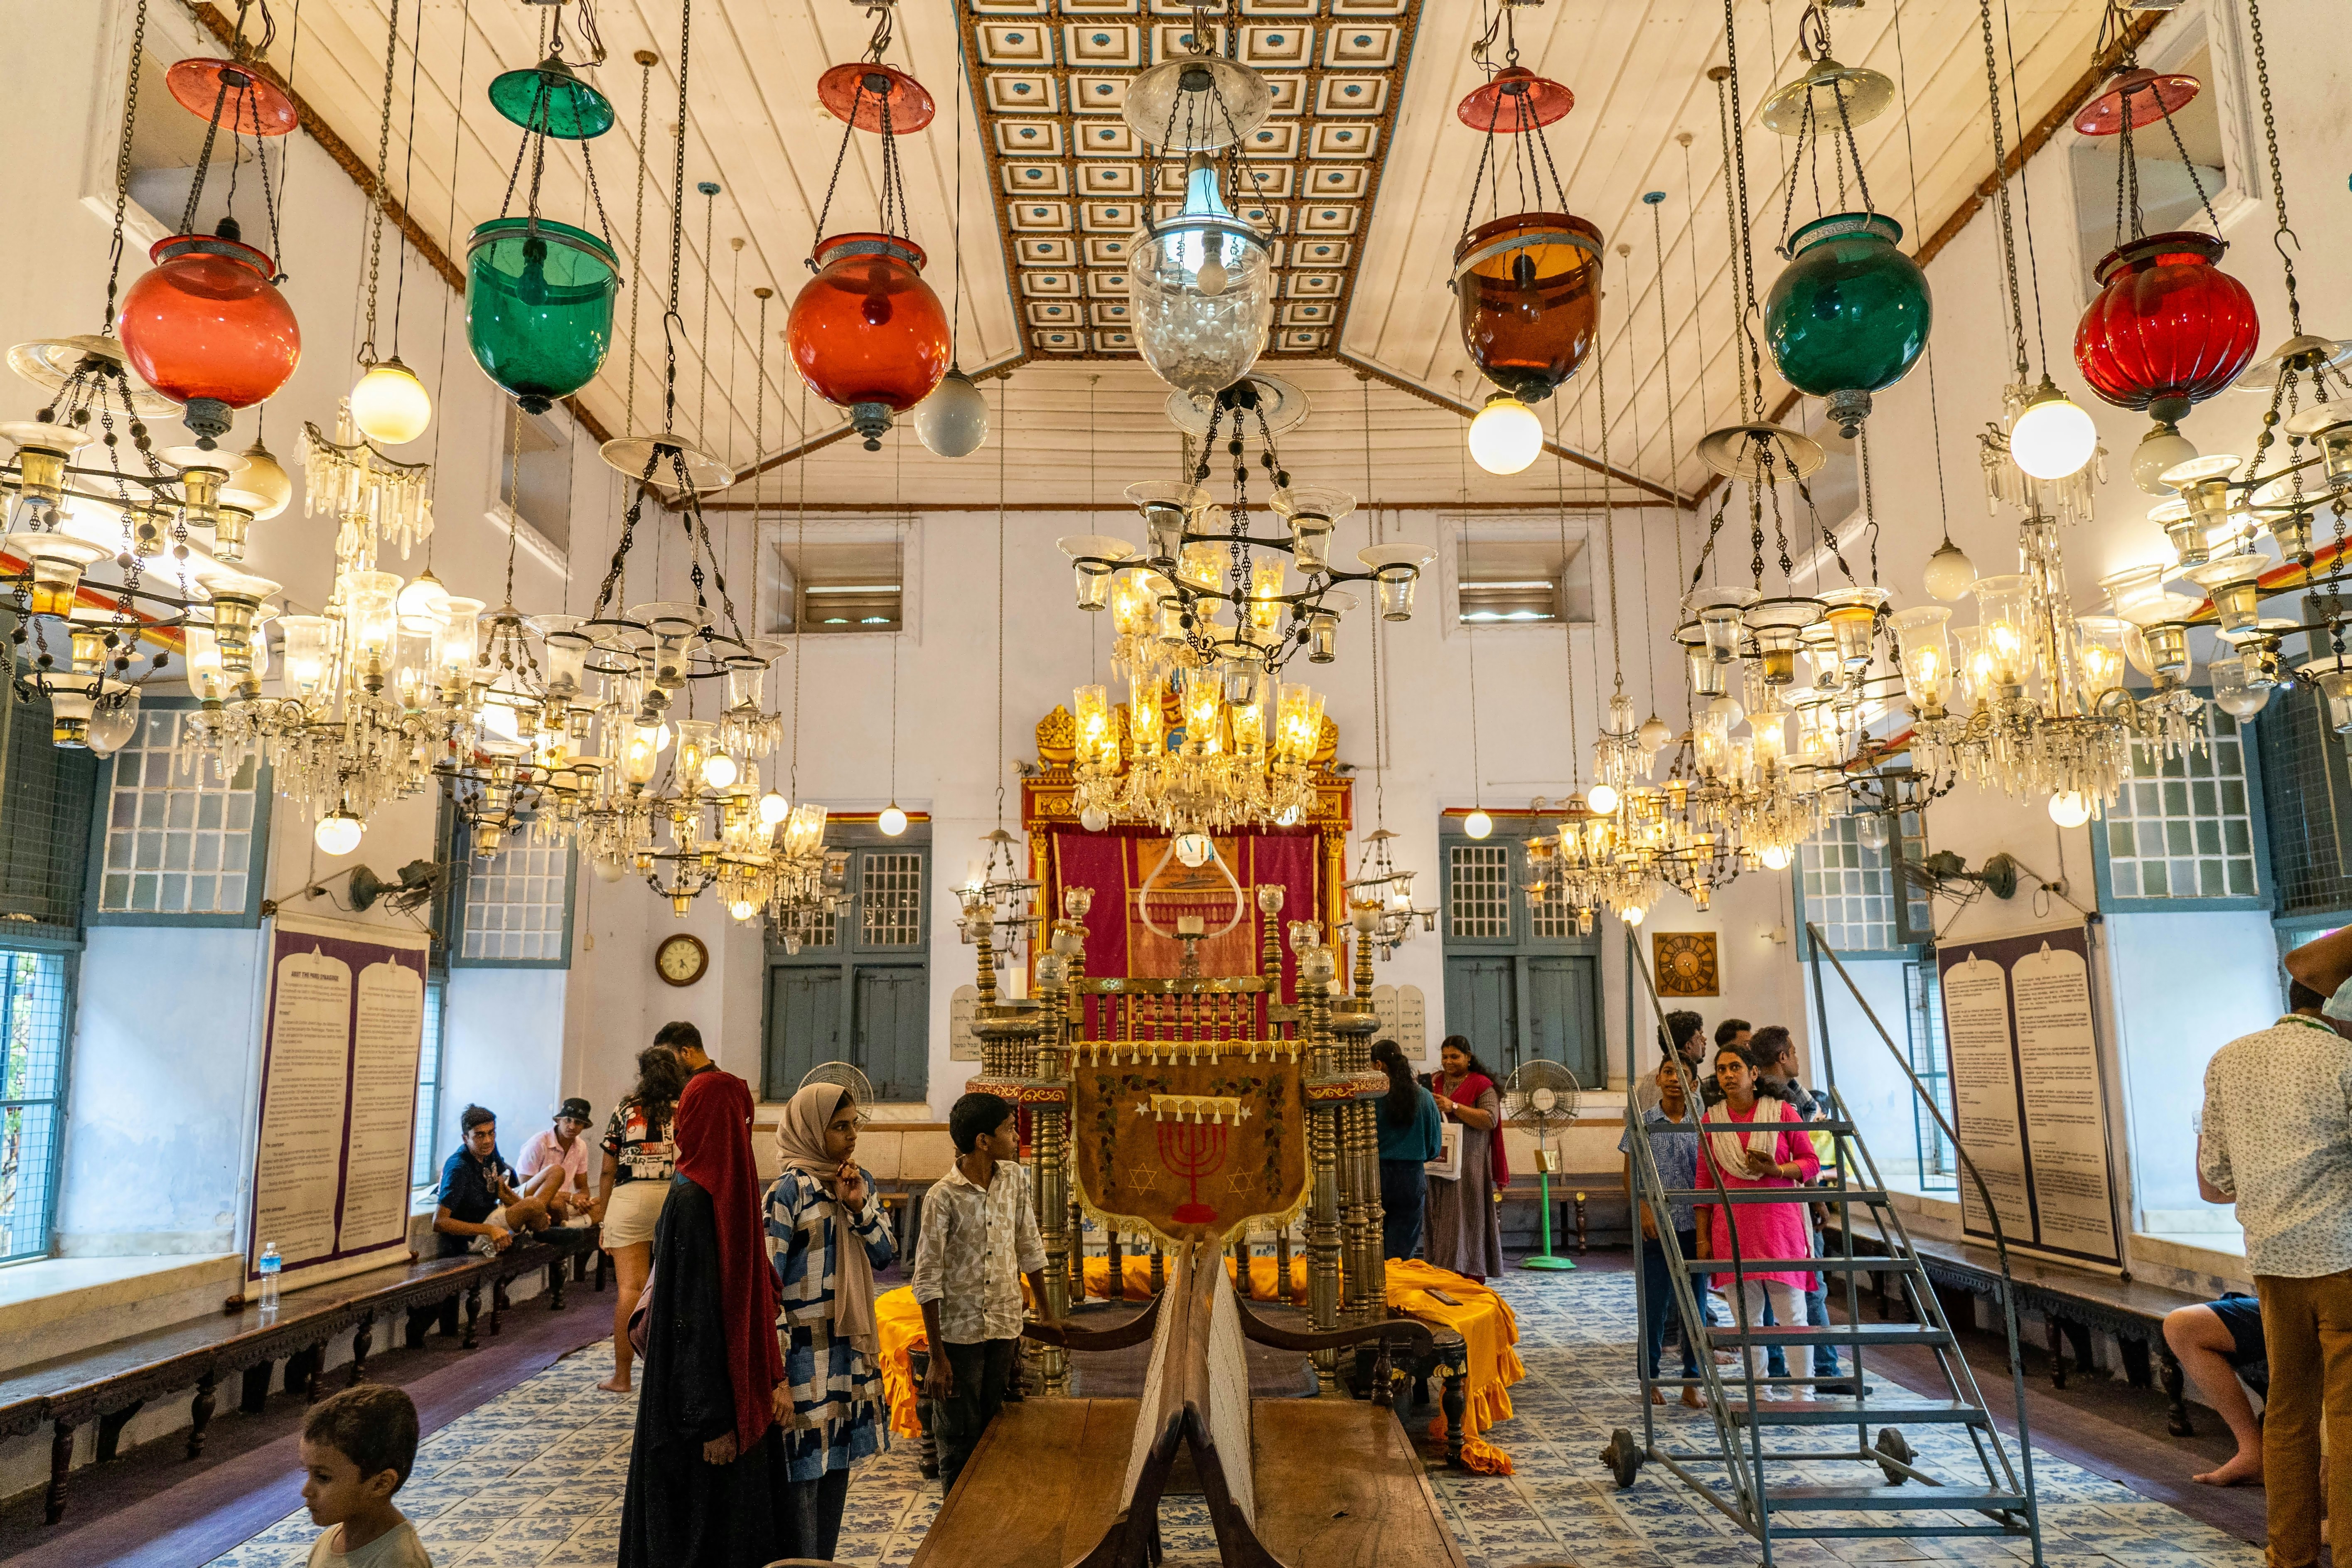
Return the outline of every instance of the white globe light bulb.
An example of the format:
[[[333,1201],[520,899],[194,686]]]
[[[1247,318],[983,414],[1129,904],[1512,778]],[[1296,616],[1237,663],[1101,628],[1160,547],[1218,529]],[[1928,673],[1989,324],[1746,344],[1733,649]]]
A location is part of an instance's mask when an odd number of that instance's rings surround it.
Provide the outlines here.
[[[1214,846],[1207,834],[1197,832],[1187,832],[1177,836],[1174,846],[1174,852],[1179,861],[1189,868],[1195,868],[1206,863],[1214,855]]]
[[[2092,814],[2092,797],[2084,792],[2062,792],[2052,795],[2048,808],[2050,818],[2061,827],[2078,827],[2087,823]]]
[[[1101,832],[1108,826],[1109,819],[1108,812],[1097,806],[1089,806],[1081,812],[1079,819],[1082,827],[1088,832]]]
[[[1197,275],[1198,288],[1202,294],[1213,297],[1222,294],[1229,279],[1228,270],[1221,261],[1213,257],[1202,265]]]
[[[314,831],[314,841],[321,852],[337,857],[349,855],[358,847],[363,835],[364,824],[359,817],[346,810],[340,808],[319,820]]]
[[[1595,785],[1587,796],[1588,804],[1592,811],[1600,815],[1606,816],[1615,812],[1619,803],[1619,793],[1612,785],[1603,783]]]
[[[1740,701],[1727,695],[1714,698],[1709,705],[1709,713],[1721,715],[1727,731],[1739,724],[1746,718],[1746,710]]]
[[[1637,742],[1643,752],[1654,753],[1661,750],[1673,736],[1668,725],[1654,713],[1641,725],[1637,734]]]
[[[1495,393],[1470,424],[1467,437],[1471,456],[1483,470],[1496,475],[1513,475],[1528,468],[1540,453],[1543,437],[1541,422],[1527,405],[1505,393]]]
[[[432,415],[431,398],[415,374],[396,358],[369,367],[350,393],[349,403],[353,422],[368,438],[383,445],[402,445],[415,440],[427,429]]]
[[[2067,478],[2080,471],[2091,459],[2097,444],[2097,430],[2090,416],[2046,381],[2033,401],[2018,416],[2010,434],[2010,452],[2021,469],[2032,478],[2049,481]]]
[[[789,816],[791,807],[787,799],[778,792],[771,791],[762,795],[759,804],[759,818],[762,825],[772,827],[782,822]]]
[[[2200,455],[2195,446],[2170,423],[2159,422],[2144,437],[2132,456],[2131,469],[2136,486],[2148,495],[2165,499],[2177,493],[2174,486],[2162,482],[2161,475],[2177,466],[2192,460]]]
[[[1874,812],[1861,816],[1856,822],[1857,841],[1863,847],[1874,850],[1884,848],[1888,841],[1888,828],[1885,817],[1880,814]]]
[[[902,835],[908,826],[908,819],[906,813],[896,805],[894,802],[879,815],[877,825],[884,835],[894,837]]]
[[[1978,574],[1968,554],[1948,539],[1932,555],[1923,573],[1923,585],[1932,597],[1943,602],[1956,602],[1968,595]]]
[[[592,863],[594,873],[599,880],[608,884],[617,882],[625,875],[627,868],[625,860],[617,857],[598,857]]]
[[[724,752],[713,752],[706,761],[702,769],[704,782],[712,789],[724,790],[732,785],[740,775],[739,766],[731,757]]]
[[[1790,862],[1791,857],[1788,847],[1778,844],[1767,846],[1760,853],[1759,859],[1765,868],[1775,871],[1787,868]]]
[[[1644,908],[1637,905],[1630,907],[1623,911],[1622,918],[1627,925],[1639,926],[1646,916]]]
[[[758,905],[748,900],[738,900],[730,904],[730,915],[738,921],[749,921],[757,911]]]
[[[983,395],[959,368],[952,368],[935,389],[917,405],[909,416],[922,446],[936,456],[951,458],[965,457],[983,445],[989,431],[989,409]]]
[[[1486,838],[1492,833],[1493,824],[1491,817],[1481,808],[1471,813],[1465,822],[1465,831],[1470,838],[1481,840]]]
[[[450,595],[429,570],[400,588],[395,605],[401,632],[427,637],[448,624]]]

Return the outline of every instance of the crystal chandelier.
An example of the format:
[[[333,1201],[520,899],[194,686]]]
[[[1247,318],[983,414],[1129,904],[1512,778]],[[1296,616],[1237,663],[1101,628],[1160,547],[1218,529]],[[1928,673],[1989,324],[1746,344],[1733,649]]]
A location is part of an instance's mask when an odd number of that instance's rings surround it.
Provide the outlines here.
[[[1113,704],[1104,685],[1080,687],[1073,698],[1078,729],[1078,810],[1090,830],[1118,821],[1151,823],[1166,830],[1223,828],[1256,821],[1286,826],[1304,819],[1316,797],[1310,770],[1323,753],[1323,695],[1279,674],[1303,650],[1312,664],[1335,658],[1339,622],[1357,601],[1338,584],[1370,583],[1383,620],[1409,620],[1419,575],[1435,552],[1418,543],[1375,544],[1357,552],[1358,572],[1341,571],[1329,553],[1334,525],[1354,510],[1355,498],[1335,489],[1293,485],[1275,449],[1263,384],[1248,380],[1216,395],[1191,482],[1145,481],[1128,488],[1148,530],[1147,555],[1116,537],[1086,534],[1059,542],[1074,564],[1077,606],[1090,612],[1112,611],[1118,638],[1113,667],[1128,679],[1129,700]],[[1261,465],[1277,487],[1270,501],[1287,536],[1250,532],[1244,431],[1254,418]],[[1222,431],[1234,464],[1234,497],[1222,528],[1207,528],[1209,451]]]
[[[1389,846],[1400,835],[1381,827],[1366,836],[1354,877],[1341,885],[1356,931],[1373,944],[1381,959],[1391,958],[1398,946],[1411,939],[1416,929],[1424,932],[1435,931],[1436,909],[1417,907],[1411,889],[1415,872],[1395,867]]]

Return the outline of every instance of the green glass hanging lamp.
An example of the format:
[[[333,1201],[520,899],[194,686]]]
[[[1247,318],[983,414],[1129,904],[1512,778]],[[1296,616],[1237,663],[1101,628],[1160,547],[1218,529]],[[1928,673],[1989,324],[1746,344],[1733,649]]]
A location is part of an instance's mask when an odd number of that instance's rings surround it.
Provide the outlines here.
[[[501,215],[475,227],[469,239],[467,320],[468,347],[484,372],[528,412],[539,414],[594,379],[612,346],[618,261],[607,237],[541,216],[539,199],[550,140],[577,141],[585,164],[590,143],[615,122],[612,103],[562,58],[562,34],[559,25],[550,56],[534,67],[501,73],[488,90],[493,107],[525,132],[509,184],[509,201],[528,173],[523,216]],[[598,194],[594,199],[600,226],[608,227]],[[597,192],[591,164],[588,187]]]

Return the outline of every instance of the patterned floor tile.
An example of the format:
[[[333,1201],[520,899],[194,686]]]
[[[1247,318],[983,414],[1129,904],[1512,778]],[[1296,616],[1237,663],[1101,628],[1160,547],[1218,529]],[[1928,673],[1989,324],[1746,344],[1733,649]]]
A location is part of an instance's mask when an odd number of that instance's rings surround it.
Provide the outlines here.
[[[1653,1465],[1621,1492],[1597,1457],[1615,1426],[1640,1431],[1639,1385],[1631,1377],[1632,1282],[1621,1273],[1507,1277],[1496,1284],[1518,1312],[1528,1378],[1513,1394],[1517,1415],[1487,1435],[1514,1458],[1516,1475],[1503,1478],[1434,1473],[1432,1484],[1473,1568],[1563,1563],[1580,1568],[1746,1568],[1759,1560],[1758,1546],[1685,1484]],[[603,1568],[614,1563],[635,1400],[593,1387],[610,1370],[609,1345],[596,1345],[559,1363],[429,1438],[402,1500],[439,1568]],[[2037,1451],[2034,1476],[2043,1506],[2046,1568],[2260,1568],[2261,1552],[2110,1480]],[[912,1448],[902,1444],[854,1476],[839,1561],[864,1568],[904,1568],[940,1506],[938,1483],[922,1481]],[[1775,1541],[1774,1561],[1783,1568],[1850,1568],[1932,1562],[1998,1565],[2031,1559],[2027,1542],[1948,1537],[1900,1542]],[[299,1510],[211,1563],[210,1568],[299,1568],[317,1531]],[[1175,1499],[1163,1514],[1168,1568],[1215,1562],[1213,1538],[1199,1499]],[[1975,1452],[1958,1428],[1910,1430],[1920,1468],[1950,1480],[1966,1479]],[[1675,1405],[1657,1410],[1661,1443],[1690,1452],[1714,1447],[1712,1421]],[[1818,1485],[1877,1479],[1874,1465],[1811,1458],[1778,1463],[1775,1473]],[[1767,1437],[1767,1453],[1820,1453],[1837,1445],[1831,1434],[1784,1429]],[[1819,1522],[1885,1523],[1883,1515],[1819,1515]],[[1692,1467],[1723,1485],[1722,1467],[1693,1458]],[[1953,1523],[1982,1523],[1980,1514],[1941,1515]]]

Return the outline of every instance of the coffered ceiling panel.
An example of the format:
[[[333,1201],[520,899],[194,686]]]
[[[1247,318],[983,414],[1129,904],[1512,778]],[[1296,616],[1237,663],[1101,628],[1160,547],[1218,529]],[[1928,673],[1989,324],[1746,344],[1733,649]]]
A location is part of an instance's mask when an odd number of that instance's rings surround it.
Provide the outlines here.
[[[991,191],[1031,356],[1056,359],[1133,359],[1135,352],[1126,268],[1148,212],[1171,213],[1181,200],[1181,161],[1153,162],[1119,113],[1129,84],[1146,68],[1195,50],[1190,0],[957,0],[992,174]],[[1412,56],[1423,0],[1220,0],[1203,6],[1209,47],[1270,78],[1275,112],[1244,142],[1245,187],[1228,195],[1234,209],[1270,237],[1280,300],[1267,355],[1274,360],[1328,357],[1354,280],[1362,234],[1380,190],[1382,150]]]

